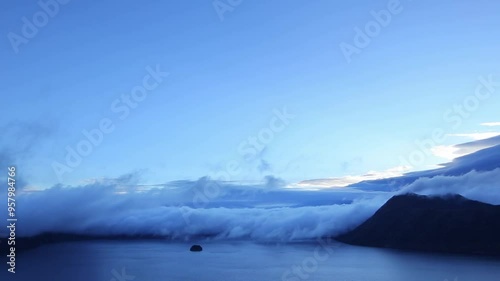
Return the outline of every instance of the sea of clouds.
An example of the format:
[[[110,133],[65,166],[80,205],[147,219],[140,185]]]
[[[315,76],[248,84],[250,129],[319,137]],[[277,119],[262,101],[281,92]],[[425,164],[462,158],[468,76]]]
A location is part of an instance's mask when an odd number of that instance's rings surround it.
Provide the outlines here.
[[[265,185],[238,185],[216,182],[206,178],[197,181],[178,183],[174,186],[155,187],[150,189],[137,191],[137,187],[126,186],[121,182],[98,182],[81,186],[56,186],[42,191],[32,192],[24,192],[18,196],[18,236],[30,236],[46,232],[57,232],[99,235],[160,235],[180,239],[201,236],[208,236],[218,239],[244,239],[289,241],[293,240],[312,239],[327,235],[334,235],[356,226],[373,214],[389,198],[386,194],[370,193],[361,193],[354,191],[306,191],[288,190],[284,188],[270,189]],[[220,194],[207,201],[195,201],[199,194],[203,195],[203,186],[215,184],[220,188]]]
[[[309,190],[290,188],[281,180],[271,177],[258,184],[242,184],[222,182],[205,177],[195,181],[177,181],[155,186],[141,186],[135,176],[129,174],[114,180],[98,180],[79,186],[66,186],[58,185],[48,189],[35,191],[22,188],[16,196],[17,236],[31,236],[47,232],[70,233],[94,235],[156,235],[180,239],[188,239],[203,236],[219,239],[249,239],[267,241],[289,241],[313,239],[325,236],[335,236],[354,228],[370,217],[391,197],[398,194],[413,193],[428,195],[459,194],[471,199],[493,204],[500,204],[500,145],[462,157],[445,167],[442,174],[423,172],[421,177],[415,179],[415,173],[410,174],[411,179],[394,191],[373,191],[356,189],[355,185],[350,187],[321,190]],[[450,168],[462,172],[449,174]],[[1,230],[0,235],[7,236],[6,230]],[[464,173],[462,167],[472,167]],[[6,217],[6,212],[2,211],[2,216]]]

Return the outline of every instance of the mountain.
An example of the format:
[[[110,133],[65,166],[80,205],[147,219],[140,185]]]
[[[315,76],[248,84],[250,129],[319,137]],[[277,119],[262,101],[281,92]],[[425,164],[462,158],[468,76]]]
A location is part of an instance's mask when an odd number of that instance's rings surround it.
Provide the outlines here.
[[[458,195],[449,195],[442,197],[429,197],[413,194],[407,194],[393,197],[375,213],[372,217],[355,229],[338,237],[337,240],[348,244],[377,247],[424,251],[484,255],[500,255],[500,206],[492,205],[470,200]]]

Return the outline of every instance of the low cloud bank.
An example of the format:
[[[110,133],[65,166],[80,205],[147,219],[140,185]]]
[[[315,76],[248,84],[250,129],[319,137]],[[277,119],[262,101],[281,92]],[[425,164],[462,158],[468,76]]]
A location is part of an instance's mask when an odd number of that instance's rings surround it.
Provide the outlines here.
[[[220,239],[245,239],[286,241],[318,238],[318,236],[335,235],[355,227],[373,214],[389,198],[388,194],[361,194],[355,191],[355,195],[336,191],[326,192],[297,191],[284,188],[268,189],[269,181],[261,185],[249,186],[240,186],[221,183],[204,178],[194,182],[182,181],[161,188],[139,189],[120,182],[103,181],[77,187],[68,187],[58,186],[42,191],[20,193],[17,200],[18,236],[30,236],[46,232],[59,232],[94,235],[162,235],[180,239],[208,235]],[[193,199],[206,185],[216,183],[220,188],[220,193],[209,201],[193,204]],[[307,206],[301,198],[306,198]]]
[[[16,196],[17,225],[16,230],[18,236],[30,236],[48,232],[58,232],[94,235],[159,235],[182,239],[207,235],[219,239],[245,239],[283,241],[313,239],[322,236],[335,236],[356,227],[368,218],[395,193],[414,193],[426,195],[459,194],[471,199],[493,204],[500,204],[500,146],[494,146],[462,157],[439,169],[408,174],[400,177],[362,183],[354,188],[328,189],[315,191],[286,188],[286,184],[280,179],[268,177],[260,184],[240,184],[216,181],[204,177],[196,181],[178,181],[152,186],[139,185],[136,174],[125,175],[117,179],[95,180],[88,184],[75,187],[56,186],[42,191],[32,191],[21,188]],[[0,217],[6,218],[6,208],[1,208]],[[7,236],[7,229],[0,229],[0,236]]]
[[[423,177],[408,185],[403,188],[399,193],[415,193],[425,195],[430,195],[459,194],[470,199],[492,204],[500,205],[500,168],[490,171],[476,171],[474,170],[463,175],[455,176],[446,176],[442,175],[431,177]]]

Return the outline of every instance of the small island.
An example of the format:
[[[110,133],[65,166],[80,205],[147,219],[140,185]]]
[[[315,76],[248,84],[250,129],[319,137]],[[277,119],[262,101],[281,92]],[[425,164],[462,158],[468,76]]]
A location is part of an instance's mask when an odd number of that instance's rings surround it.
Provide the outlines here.
[[[201,252],[203,250],[201,246],[199,245],[193,245],[192,247],[191,245],[190,251],[193,252]]]

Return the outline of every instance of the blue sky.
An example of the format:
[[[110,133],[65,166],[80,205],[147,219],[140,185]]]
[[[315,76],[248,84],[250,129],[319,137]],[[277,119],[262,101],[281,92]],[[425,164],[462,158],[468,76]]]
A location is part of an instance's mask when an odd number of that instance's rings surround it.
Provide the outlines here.
[[[4,38],[1,42],[2,80],[0,91],[3,105],[0,123],[4,135],[0,143],[4,152],[34,186],[50,186],[59,182],[70,184],[94,178],[113,178],[132,171],[141,171],[143,183],[155,183],[181,179],[193,179],[227,170],[228,163],[237,163],[239,170],[229,180],[259,180],[270,174],[291,182],[312,179],[364,174],[370,171],[385,171],[401,166],[401,160],[416,150],[415,140],[428,140],[436,128],[447,134],[496,133],[498,126],[480,126],[486,122],[498,122],[499,90],[482,100],[457,121],[454,105],[464,104],[481,83],[479,77],[493,77],[499,82],[500,4],[493,1],[399,1],[399,9],[360,52],[346,59],[340,47],[340,43],[355,44],[356,28],[363,30],[374,18],[370,11],[386,11],[390,1],[359,1],[344,3],[337,1],[243,1],[220,16],[211,1],[108,1],[70,1],[66,4],[58,4],[58,9],[26,44],[12,44],[12,33],[23,37],[24,16],[32,23],[35,15],[43,10],[39,4],[27,0],[5,3],[0,21]],[[66,165],[67,147],[74,148],[86,138],[82,132],[96,129],[105,117],[115,126],[71,171],[58,176],[53,167],[55,162]],[[149,73],[147,67],[169,72],[122,121],[112,104],[138,87]],[[255,158],[247,159],[238,148],[252,138],[270,130],[273,136]],[[293,116],[279,133],[269,125],[284,108]],[[474,135],[448,136],[435,146],[444,147],[471,140]],[[411,169],[424,169],[448,160],[430,155]]]

